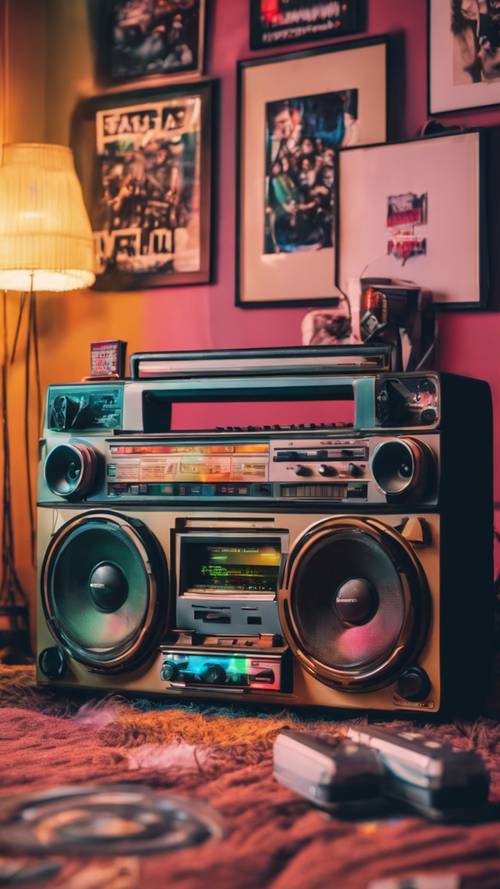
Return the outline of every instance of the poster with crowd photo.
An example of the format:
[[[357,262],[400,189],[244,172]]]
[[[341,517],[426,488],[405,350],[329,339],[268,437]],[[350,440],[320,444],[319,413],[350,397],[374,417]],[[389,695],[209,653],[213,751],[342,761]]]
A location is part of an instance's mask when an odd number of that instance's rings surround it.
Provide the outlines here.
[[[337,171],[339,149],[386,141],[387,135],[387,79],[389,44],[387,38],[376,37],[353,43],[342,42],[312,50],[256,58],[238,63],[238,108],[236,282],[236,304],[242,306],[335,304],[342,295],[336,283],[335,272],[338,256],[338,241],[342,234],[342,220],[337,211]]]
[[[98,79],[111,83],[154,76],[163,78],[203,72],[206,13],[206,0],[89,0],[96,47]]]
[[[250,0],[251,44],[252,49],[266,48],[310,40],[330,38],[362,31],[365,25],[366,9],[365,0]]]
[[[355,144],[357,140],[357,90],[341,91],[271,102],[266,105],[266,156],[264,253],[294,252],[334,247],[335,229],[335,150],[340,147]]]
[[[480,107],[500,103],[500,0],[429,0],[429,113],[435,114],[462,109]]]
[[[107,289],[137,289],[145,287],[208,282],[210,278],[211,180],[211,116],[214,82],[204,84],[103,97],[87,101],[80,126],[87,138],[81,139],[77,156],[94,232],[98,286]],[[89,126],[93,123],[92,167],[89,171]]]

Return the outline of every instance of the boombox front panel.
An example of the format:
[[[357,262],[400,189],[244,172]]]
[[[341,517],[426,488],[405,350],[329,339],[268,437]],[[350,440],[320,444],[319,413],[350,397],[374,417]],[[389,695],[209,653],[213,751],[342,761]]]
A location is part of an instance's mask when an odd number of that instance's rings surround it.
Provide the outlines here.
[[[40,602],[38,613],[38,656],[55,648],[64,652],[64,673],[48,678],[39,665],[38,682],[59,687],[211,699],[355,709],[437,712],[441,704],[440,653],[440,581],[439,574],[440,520],[438,514],[358,516],[361,526],[352,532],[360,535],[371,520],[380,523],[414,553],[423,573],[422,596],[412,607],[423,609],[428,595],[428,620],[417,653],[402,657],[394,672],[376,682],[334,687],[289,650],[286,640],[290,636],[284,606],[288,569],[293,552],[295,561],[313,531],[332,520],[341,521],[342,514],[307,515],[283,513],[270,516],[261,513],[239,514],[187,510],[178,512],[126,510],[122,513],[92,510],[39,508]],[[143,525],[158,543],[165,559],[155,569],[161,575],[156,578],[157,595],[164,598],[156,612],[161,632],[156,639],[138,635],[148,654],[127,665],[122,652],[122,661],[81,662],[99,643],[106,656],[127,637],[117,620],[125,606],[120,601],[121,555],[114,540],[112,553],[105,532],[101,550],[95,527],[111,518],[111,538],[121,530],[114,527],[117,519],[133,528]],[[340,648],[359,644],[365,634],[364,652],[375,643],[369,640],[377,629],[376,616],[365,615],[357,625],[343,612],[341,632],[333,621],[332,638]],[[81,566],[85,579],[67,595],[52,591],[56,600],[55,617],[46,601],[47,574],[64,578],[65,560]],[[423,671],[429,684],[423,699],[410,701],[398,690],[402,673],[412,678],[412,670]],[[352,577],[342,575],[342,565],[336,565],[335,589],[324,588],[333,608],[351,608],[349,601],[334,602],[338,588]],[[108,600],[99,601],[104,564],[117,568],[109,581]],[[390,591],[379,590],[381,601],[372,603],[379,613]],[[135,571],[125,548],[123,573]],[[227,586],[224,579],[236,571],[236,589]],[[409,614],[410,623],[421,621],[422,614]],[[143,616],[138,606],[132,615],[139,623]],[[136,645],[132,620],[129,647]],[[375,661],[383,660],[384,651],[375,650]],[[355,651],[353,668],[364,659]],[[143,583],[136,571],[134,584]],[[95,538],[85,539],[86,528]],[[88,553],[88,541],[96,550]],[[276,593],[270,592],[275,578]],[[199,552],[206,553],[201,564]]]
[[[432,432],[398,438],[392,435],[356,434],[352,429],[332,432],[271,436],[227,433],[196,438],[192,436],[121,436],[115,439],[85,434],[75,437],[65,432],[49,433],[42,444],[39,483],[39,500],[43,505],[56,504],[65,499],[120,509],[130,506],[178,508],[183,502],[226,507],[237,504],[246,509],[258,506],[293,508],[294,504],[309,509],[331,504],[354,508],[371,504],[382,507],[395,501],[391,488],[398,486],[397,496],[405,502],[429,508],[438,504],[441,435]],[[411,478],[394,478],[390,473],[398,460],[406,461]],[[81,473],[73,493],[67,477],[76,463]]]

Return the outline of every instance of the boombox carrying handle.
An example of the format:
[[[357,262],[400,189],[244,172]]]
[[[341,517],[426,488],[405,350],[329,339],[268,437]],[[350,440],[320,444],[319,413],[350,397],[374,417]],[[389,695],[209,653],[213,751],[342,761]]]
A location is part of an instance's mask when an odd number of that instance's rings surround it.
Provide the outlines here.
[[[375,376],[358,377],[338,376],[307,376],[283,377],[260,377],[257,387],[252,379],[224,377],[220,378],[174,380],[163,380],[149,386],[143,382],[131,385],[140,387],[138,394],[142,397],[142,422],[140,430],[146,433],[158,433],[171,431],[172,405],[176,403],[221,403],[228,402],[331,401],[354,400],[354,429],[375,428]],[[134,426],[125,417],[125,429],[134,432]]]

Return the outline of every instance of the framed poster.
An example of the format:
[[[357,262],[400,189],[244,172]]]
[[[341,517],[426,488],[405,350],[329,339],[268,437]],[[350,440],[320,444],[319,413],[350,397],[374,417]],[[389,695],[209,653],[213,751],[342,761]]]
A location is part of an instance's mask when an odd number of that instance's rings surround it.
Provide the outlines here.
[[[338,300],[339,294],[335,284],[337,192],[336,149],[345,145],[385,141],[387,133],[387,41],[375,38],[357,43],[346,43],[313,51],[240,62],[238,66],[237,219],[236,257],[236,303],[241,306],[311,304]]]
[[[428,0],[428,70],[428,102],[429,114],[441,114],[453,111],[500,104],[500,0]]]
[[[364,31],[366,22],[366,0],[343,0],[343,2],[332,2],[332,0],[296,0],[292,3],[288,0],[250,0],[250,44],[252,49],[260,49],[313,40],[318,40],[337,37],[346,34]]]
[[[200,83],[142,91],[110,94],[82,101],[78,107],[73,130],[74,151],[94,234],[96,253],[97,289],[120,290],[209,282],[211,277],[211,254],[214,105],[217,81],[205,81]]]
[[[433,292],[434,303],[441,308],[469,309],[483,307],[488,287],[483,165],[484,145],[480,132],[463,132],[429,137],[398,143],[351,149],[339,152],[339,248],[338,281],[341,288],[347,290],[365,274],[371,277],[405,279]]]
[[[207,0],[91,0],[91,18],[94,36],[98,80],[104,84],[111,84],[153,77],[164,79],[204,73],[204,61]]]

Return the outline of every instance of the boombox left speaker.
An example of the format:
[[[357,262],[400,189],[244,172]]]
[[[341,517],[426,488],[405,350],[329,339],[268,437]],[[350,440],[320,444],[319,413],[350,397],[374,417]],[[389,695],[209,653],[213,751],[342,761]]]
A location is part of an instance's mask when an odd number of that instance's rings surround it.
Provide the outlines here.
[[[161,546],[144,521],[134,517],[127,518],[113,513],[92,513],[88,515],[84,512],[77,515],[52,537],[44,555],[41,579],[43,612],[52,633],[79,662],[94,670],[112,671],[129,669],[144,660],[167,627],[168,601],[167,570]],[[42,513],[41,526],[48,514]]]

